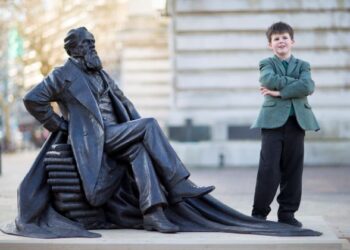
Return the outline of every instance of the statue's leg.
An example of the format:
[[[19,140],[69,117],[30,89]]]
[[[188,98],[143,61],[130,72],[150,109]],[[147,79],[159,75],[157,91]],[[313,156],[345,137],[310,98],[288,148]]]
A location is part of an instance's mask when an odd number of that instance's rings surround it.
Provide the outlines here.
[[[165,205],[167,202],[156,174],[154,168],[152,161],[142,143],[136,143],[120,153],[116,153],[116,158],[129,162],[131,166],[134,177],[139,193],[139,205],[141,210],[144,215],[148,209],[154,206],[161,205]]]
[[[167,204],[167,202],[160,184],[159,179],[155,171],[150,157],[142,142],[136,142],[127,148],[120,151],[112,151],[111,155],[119,159],[128,161],[131,165],[134,178],[136,184],[139,192],[139,206],[143,216],[143,228],[151,231],[154,230],[165,233],[174,233],[179,231],[179,227],[170,222],[165,215],[163,211],[163,206]],[[107,143],[106,148],[110,148]]]
[[[168,141],[155,119],[151,118],[144,118],[120,124],[107,127],[105,134],[105,150],[109,153],[117,152],[122,149],[134,144],[141,142],[151,157],[156,162],[155,167],[158,175],[162,177],[163,183],[169,187],[173,186],[180,181],[188,177],[189,173]]]

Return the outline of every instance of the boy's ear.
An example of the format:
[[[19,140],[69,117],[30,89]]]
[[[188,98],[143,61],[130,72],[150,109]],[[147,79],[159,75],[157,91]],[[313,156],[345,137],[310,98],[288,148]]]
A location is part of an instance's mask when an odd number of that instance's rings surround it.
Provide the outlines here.
[[[271,50],[272,48],[271,42],[268,42],[268,46]]]

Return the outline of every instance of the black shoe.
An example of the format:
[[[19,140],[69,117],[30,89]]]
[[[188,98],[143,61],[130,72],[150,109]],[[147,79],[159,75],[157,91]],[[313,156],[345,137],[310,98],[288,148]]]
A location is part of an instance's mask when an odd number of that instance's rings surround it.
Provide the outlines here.
[[[186,179],[187,180],[183,180],[178,183],[170,190],[169,195],[169,202],[173,204],[180,202],[185,198],[190,198],[199,197],[209,193],[215,189],[215,187],[213,186],[203,187],[199,187],[195,186],[192,182]]]
[[[159,207],[148,213],[143,216],[143,226],[145,230],[152,231],[157,231],[163,233],[175,233],[179,231],[179,227],[170,222],[166,217],[164,213],[162,208]]]
[[[254,214],[251,216],[257,219],[264,220],[268,219],[266,218],[268,217],[258,214]]]
[[[291,225],[297,227],[301,228],[303,226],[302,223],[293,217],[289,217],[291,218],[280,218],[279,217],[278,222]]]

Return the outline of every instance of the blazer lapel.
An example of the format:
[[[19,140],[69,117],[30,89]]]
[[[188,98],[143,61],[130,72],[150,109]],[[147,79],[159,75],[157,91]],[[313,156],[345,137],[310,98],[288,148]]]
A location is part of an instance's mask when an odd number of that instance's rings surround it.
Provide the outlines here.
[[[297,65],[297,61],[295,57],[292,54],[291,57],[289,61],[287,72],[287,76],[291,75],[292,71],[293,72]]]
[[[68,89],[76,99],[94,115],[96,119],[101,125],[103,128],[103,123],[101,114],[96,101],[91,91],[87,81],[88,81],[84,75],[78,67],[78,66],[71,62],[70,61],[71,74],[75,75],[74,79]]]

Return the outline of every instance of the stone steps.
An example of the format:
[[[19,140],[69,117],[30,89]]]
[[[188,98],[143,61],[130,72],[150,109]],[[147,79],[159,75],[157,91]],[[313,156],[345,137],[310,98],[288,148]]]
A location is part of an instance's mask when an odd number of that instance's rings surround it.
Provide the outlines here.
[[[243,31],[233,31],[229,32],[225,31],[219,32],[221,31],[214,32],[208,31],[206,32],[202,32],[180,33],[176,38],[176,49],[179,51],[194,51],[209,50],[207,51],[218,50],[266,50],[267,42],[264,31],[259,32]],[[304,49],[334,49],[349,48],[350,40],[348,31],[339,31],[335,32],[331,30],[327,30],[323,31],[316,31],[311,33],[310,31],[297,31],[295,35],[296,41],[303,41],[296,43],[293,50]]]
[[[177,77],[179,90],[194,89],[202,90],[209,89],[213,89],[217,90],[224,89],[251,89],[258,90],[260,84],[259,79],[258,61],[255,67],[237,72],[233,69],[224,71],[217,71],[213,70],[209,71],[197,71],[185,70],[178,73]],[[312,69],[312,77],[315,82],[317,90],[324,88],[347,88],[347,83],[350,79],[350,75],[349,70],[343,69],[333,70],[335,69],[322,69],[318,70]]]
[[[291,0],[287,2],[270,0],[249,1],[243,0],[236,0],[232,1],[224,0],[209,1],[205,0],[187,0],[183,1],[176,1],[175,7],[177,12],[181,13],[206,12],[210,11],[211,12],[225,12],[229,11],[234,12],[239,12],[256,11],[260,12],[265,11],[277,11],[304,10],[314,10],[318,11],[324,9],[336,10],[342,8],[346,7],[350,8],[350,3],[345,1],[343,2],[338,1],[314,0],[305,1]]]
[[[246,90],[237,90],[231,89],[204,90],[196,91],[192,90],[188,91],[180,91],[177,93],[176,102],[178,108],[192,108],[201,109],[205,108],[210,109],[217,108],[215,109],[228,108],[236,109],[241,108],[256,108],[257,112],[264,99],[260,93],[258,88]],[[313,108],[345,108],[350,106],[350,90],[330,90],[326,91],[320,90],[316,90],[315,94],[307,98]]]
[[[248,53],[248,51],[195,51],[178,52],[176,58],[176,66],[178,70],[206,70],[229,69],[240,69],[242,70],[254,68],[258,69],[259,61],[263,59],[271,56],[271,52],[267,50],[262,50],[252,53]],[[328,50],[318,54],[317,51],[301,51],[292,54],[297,58],[301,58],[310,63],[313,69],[320,68],[346,68],[350,66],[349,57],[349,53],[346,51],[333,50]],[[136,67],[142,68],[143,67],[147,67],[147,61],[128,66],[129,68]]]
[[[180,18],[176,20],[177,31],[183,32],[200,31],[220,31],[224,30],[229,31],[235,31],[240,30],[244,31],[249,30],[266,30],[266,24],[271,24],[276,21],[276,16],[266,12],[254,13],[250,12],[242,13],[218,13],[213,12],[208,15],[204,13],[195,14],[190,12],[185,14]],[[292,23],[295,30],[302,29],[300,30],[331,29],[335,27],[335,26],[342,29],[347,29],[350,22],[350,16],[344,9],[339,11],[327,12],[323,11],[307,12],[308,11],[278,13],[278,19],[283,20],[288,23]],[[305,20],[309,20],[306,23]]]

